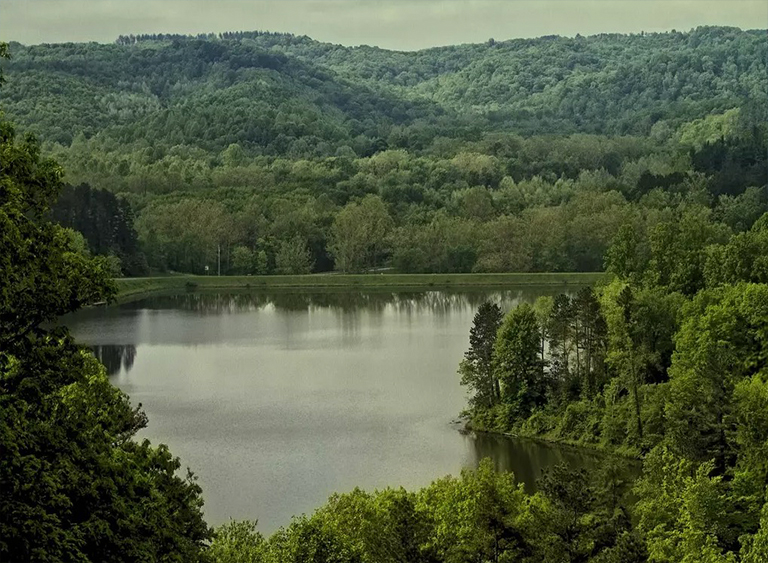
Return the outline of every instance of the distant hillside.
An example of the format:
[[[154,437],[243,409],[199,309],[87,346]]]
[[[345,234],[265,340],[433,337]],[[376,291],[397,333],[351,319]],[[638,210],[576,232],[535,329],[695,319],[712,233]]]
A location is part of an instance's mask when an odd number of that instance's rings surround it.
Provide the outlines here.
[[[390,146],[421,151],[437,137],[476,138],[481,131],[497,130],[531,134],[551,133],[648,134],[656,123],[670,127],[768,96],[765,55],[768,44],[766,32],[710,27],[687,32],[500,41],[407,52],[390,51],[372,47],[342,47],[291,35],[251,32],[199,37],[169,36],[122,37],[114,44],[11,45],[13,60],[6,64],[8,83],[0,93],[0,102],[8,117],[46,140],[67,146],[80,134],[98,139],[100,145],[151,145],[154,152],[182,144],[217,153],[235,142],[247,153],[295,156],[327,156],[350,149],[360,157]]]
[[[257,46],[251,41],[188,40],[165,42],[143,42],[134,46],[87,44],[42,45],[30,47],[12,46],[13,59],[7,69],[10,79],[1,101],[9,117],[39,134],[45,140],[69,144],[80,131],[88,137],[98,134],[128,144],[149,136],[167,145],[188,144],[216,151],[238,142],[246,148],[262,147],[275,154],[290,151],[292,141],[303,138],[306,143],[348,143],[358,135],[376,136],[378,129],[425,118],[434,123],[444,111],[437,104],[424,101],[408,101],[343,78],[327,68]]]
[[[673,249],[664,264],[684,264],[685,249],[668,242],[699,240],[701,233],[746,232],[768,207],[768,81],[765,32],[702,27],[692,32],[498,41],[401,53],[370,47],[349,48],[285,34],[251,32],[196,36],[122,36],[113,44],[11,45],[13,59],[6,64],[7,83],[0,91],[0,106],[21,131],[34,131],[43,142],[43,151],[63,165],[70,186],[57,202],[54,215],[63,225],[80,231],[91,252],[105,254],[129,276],[155,271],[202,273],[221,258],[223,272],[233,274],[303,273],[334,270],[358,272],[387,267],[402,272],[596,271],[603,268],[608,250],[617,240],[630,263],[648,261],[659,244]]]

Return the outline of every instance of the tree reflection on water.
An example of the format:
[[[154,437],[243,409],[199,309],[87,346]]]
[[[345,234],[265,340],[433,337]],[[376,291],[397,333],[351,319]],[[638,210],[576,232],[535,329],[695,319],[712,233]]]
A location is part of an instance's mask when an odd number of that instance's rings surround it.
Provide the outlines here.
[[[547,469],[563,463],[572,469],[585,469],[589,475],[597,476],[610,457],[602,452],[591,452],[587,450],[560,445],[549,444],[543,441],[527,438],[516,438],[479,432],[471,434],[474,453],[473,466],[478,465],[480,460],[486,457],[492,459],[496,470],[513,472],[518,483],[524,483],[528,492],[536,492],[536,484]],[[626,458],[610,458],[619,468],[620,477],[629,485],[641,474],[641,465],[639,461]]]
[[[136,308],[157,310],[168,309],[193,311],[205,314],[236,313],[255,311],[268,307],[289,311],[306,311],[314,309],[335,309],[345,312],[364,310],[369,313],[383,312],[388,307],[400,313],[417,313],[428,312],[440,315],[462,310],[468,307],[476,308],[484,301],[490,299],[510,307],[520,302],[532,302],[540,295],[562,293],[565,288],[553,288],[549,291],[540,287],[527,287],[511,290],[491,291],[487,290],[435,291],[418,291],[410,292],[337,290],[308,292],[296,289],[290,291],[270,292],[205,292],[155,296],[121,306],[125,308]]]
[[[105,344],[107,345],[96,345],[90,347],[97,359],[106,367],[107,373],[110,376],[120,373],[121,369],[127,373],[132,369],[137,353],[136,346],[131,344],[123,345]]]

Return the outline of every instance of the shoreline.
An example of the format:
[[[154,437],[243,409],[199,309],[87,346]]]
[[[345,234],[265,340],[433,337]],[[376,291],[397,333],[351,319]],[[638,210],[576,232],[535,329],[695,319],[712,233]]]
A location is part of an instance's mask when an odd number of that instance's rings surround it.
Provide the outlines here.
[[[530,440],[541,444],[574,450],[584,453],[588,453],[599,456],[610,456],[632,461],[642,464],[643,458],[641,455],[612,448],[611,449],[595,444],[587,444],[565,440],[560,440],[537,435],[517,434],[510,432],[503,432],[472,427],[471,420],[467,420],[462,423],[462,426],[459,431],[463,433],[468,433],[472,432],[501,437],[524,440]]]
[[[571,285],[578,286],[592,285],[607,278],[604,272],[568,272],[560,273],[453,274],[327,274],[248,276],[214,276],[178,275],[136,278],[119,278],[115,280],[118,288],[116,303],[162,293],[203,291],[210,290],[244,290],[248,291],[271,290],[371,290],[424,291],[438,289],[442,290],[458,288],[465,289],[498,288],[536,286],[546,286],[559,287]]]

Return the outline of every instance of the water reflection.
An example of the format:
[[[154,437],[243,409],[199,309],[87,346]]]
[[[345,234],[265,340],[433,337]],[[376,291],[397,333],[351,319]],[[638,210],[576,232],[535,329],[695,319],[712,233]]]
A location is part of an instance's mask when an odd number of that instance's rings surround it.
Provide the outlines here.
[[[604,454],[586,450],[554,445],[530,439],[521,439],[482,433],[472,433],[471,436],[474,453],[473,465],[477,465],[482,458],[491,458],[497,471],[509,471],[514,473],[517,481],[524,483],[528,492],[535,492],[537,482],[547,469],[559,464],[565,464],[574,469],[584,469],[596,477],[607,458]],[[621,458],[616,460],[622,469],[621,478],[631,481],[641,473],[641,463],[632,460]]]
[[[107,373],[110,376],[120,373],[121,369],[126,373],[130,371],[134,364],[137,352],[136,346],[131,344],[125,345],[103,344],[105,345],[95,345],[90,347],[97,359],[106,367]]]
[[[130,396],[134,404],[143,403],[150,422],[140,436],[167,444],[200,478],[206,497],[205,512],[209,522],[217,525],[230,519],[258,518],[263,531],[270,532],[287,523],[292,515],[312,511],[336,491],[404,486],[413,490],[491,456],[499,469],[508,469],[531,488],[545,467],[561,462],[593,471],[600,462],[588,454],[487,435],[463,436],[449,423],[467,404],[456,369],[468,345],[468,332],[478,305],[489,298],[506,309],[540,295],[573,289],[526,287],[502,291],[448,292],[228,292],[158,296],[117,307],[93,308],[62,319],[79,342],[89,345],[114,377],[112,381]]]
[[[344,312],[382,313],[389,309],[399,313],[409,314],[428,313],[441,316],[471,308],[476,308],[484,301],[489,299],[509,308],[521,302],[531,302],[541,295],[562,293],[563,288],[526,288],[512,290],[496,291],[464,291],[460,292],[440,291],[398,292],[373,291],[271,292],[206,292],[156,296],[119,306],[121,309],[176,310],[190,311],[204,314],[239,313],[256,311],[271,307],[277,310],[300,312],[321,309],[331,309]]]

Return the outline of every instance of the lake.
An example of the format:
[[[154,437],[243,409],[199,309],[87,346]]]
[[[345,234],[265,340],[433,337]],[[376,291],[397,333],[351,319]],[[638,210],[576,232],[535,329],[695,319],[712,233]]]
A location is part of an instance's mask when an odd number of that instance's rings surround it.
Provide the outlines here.
[[[531,491],[543,468],[561,462],[588,469],[600,463],[600,458],[590,453],[550,446],[531,441],[462,433],[455,420],[467,401],[455,370],[468,346],[468,334],[475,311],[486,298],[500,303],[505,311],[521,301],[533,301],[538,295],[559,293],[552,287],[502,291],[393,293],[371,292],[187,294],[153,297],[117,306],[87,309],[64,319],[78,340],[90,346],[107,367],[111,380],[146,410],[150,424],[139,436],[170,445],[171,451],[196,473],[204,492],[206,518],[212,526],[234,519],[259,519],[259,529],[268,533],[289,522],[291,516],[314,511],[334,492],[402,486],[411,489],[422,487],[439,477],[476,466],[482,457],[491,457],[499,469],[512,470]]]

